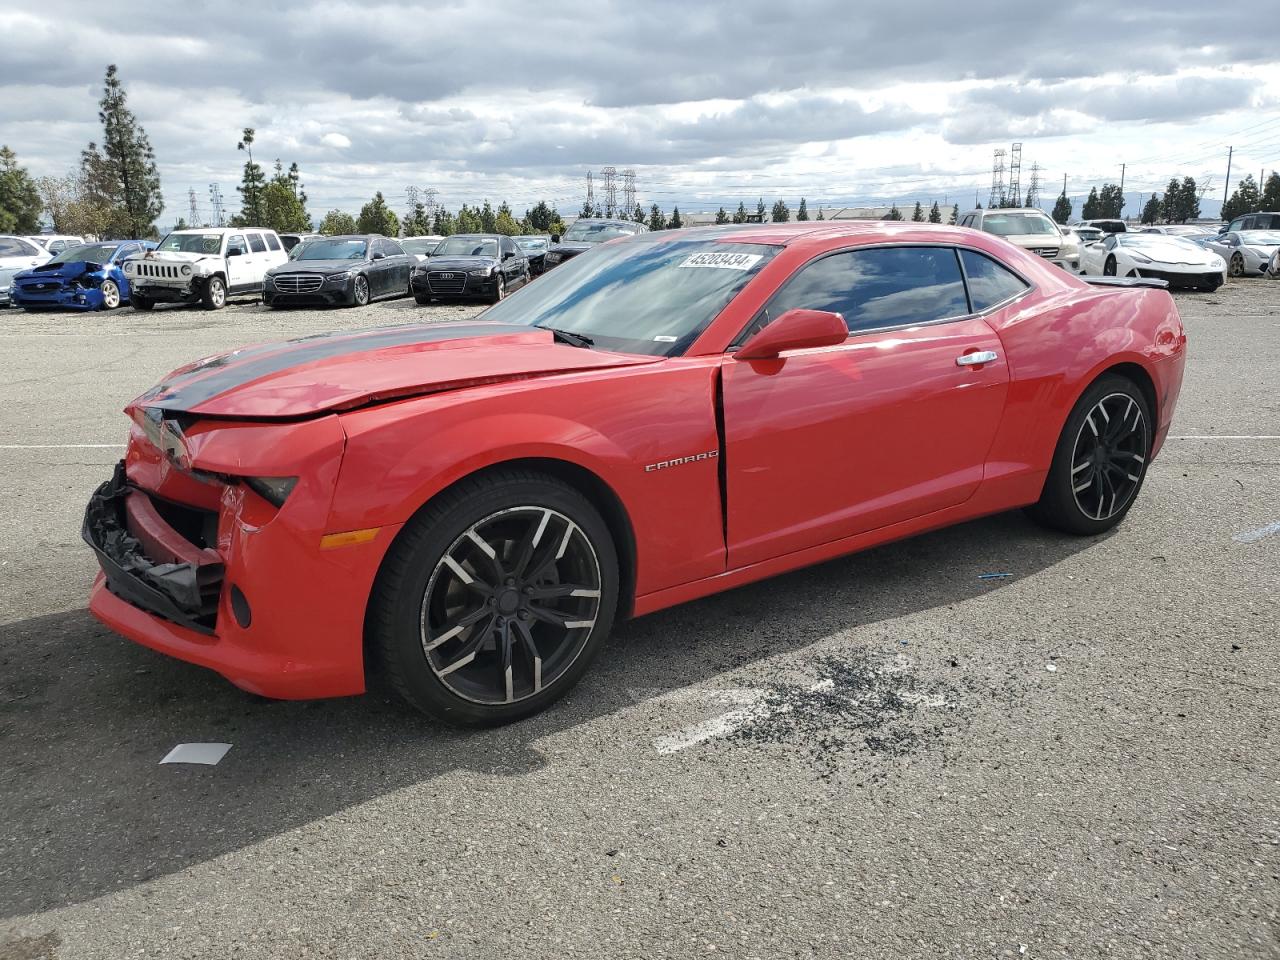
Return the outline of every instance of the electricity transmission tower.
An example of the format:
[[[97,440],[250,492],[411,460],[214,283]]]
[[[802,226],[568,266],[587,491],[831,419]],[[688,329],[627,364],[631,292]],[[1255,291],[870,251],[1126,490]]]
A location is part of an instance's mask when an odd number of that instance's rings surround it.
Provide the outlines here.
[[[426,188],[423,192],[423,203],[428,216],[434,217],[438,209],[438,199],[437,201],[438,191],[434,188]]]
[[[406,189],[407,205],[408,203],[407,214],[405,218],[406,223],[414,217],[419,200],[419,188],[413,185],[408,185]]]
[[[626,169],[622,171],[624,204],[624,215],[630,217],[636,206],[635,169]]]
[[[1015,206],[1020,205],[1022,201],[1020,186],[1021,153],[1022,147],[1021,142],[1014,142],[1012,146],[1010,157],[1009,178],[1009,185],[1007,197],[1005,202]]]
[[[1033,162],[1030,169],[1030,183],[1026,198],[1025,205],[1029,207],[1038,207],[1040,200],[1040,167],[1038,162]]]
[[[224,215],[222,197],[218,184],[214,183],[209,185],[210,198],[213,212],[212,214],[213,226],[222,227],[226,226]]]
[[[617,197],[616,186],[616,168],[611,165],[602,168],[600,172],[604,182],[604,194],[605,216],[611,218],[616,216],[616,201]]]
[[[193,227],[200,226],[199,219],[196,192],[193,188],[189,188],[189,216],[188,225]]]
[[[995,148],[994,153],[991,190],[989,198],[988,208],[1000,207],[1004,205],[1005,192],[1004,179],[1006,150],[1002,148]]]
[[[595,214],[595,203],[593,179],[592,171],[588,171],[586,175],[586,192],[585,209],[591,214]]]

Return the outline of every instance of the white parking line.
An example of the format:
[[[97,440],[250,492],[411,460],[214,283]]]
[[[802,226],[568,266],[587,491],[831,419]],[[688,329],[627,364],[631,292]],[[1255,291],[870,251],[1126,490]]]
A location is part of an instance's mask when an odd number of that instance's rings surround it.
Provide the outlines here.
[[[1233,540],[1240,543],[1250,543],[1258,541],[1275,534],[1280,533],[1280,520],[1257,529],[1240,533],[1233,536]]]
[[[1280,440],[1280,435],[1171,435],[1166,439],[1173,440]]]
[[[0,449],[11,450],[36,450],[59,449],[119,449],[124,447],[125,443],[110,443],[108,444],[0,444]]]

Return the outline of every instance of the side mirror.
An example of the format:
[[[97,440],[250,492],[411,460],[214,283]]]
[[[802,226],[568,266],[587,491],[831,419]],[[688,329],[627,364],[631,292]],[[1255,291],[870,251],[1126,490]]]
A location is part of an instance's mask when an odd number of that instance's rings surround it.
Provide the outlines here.
[[[514,257],[516,255],[510,251],[502,253],[502,260],[505,261]]]
[[[376,261],[377,260],[385,259],[386,255],[384,252],[379,251],[372,254],[372,260]]]
[[[232,247],[228,249],[226,256],[229,258],[241,256],[245,255],[245,249],[238,247]]]
[[[561,240],[561,234],[551,234],[551,243],[559,243]]]
[[[836,345],[845,341],[849,335],[849,329],[843,317],[838,313],[826,311],[805,309],[790,309],[750,337],[736,353],[737,359],[748,360],[776,359],[782,351]]]

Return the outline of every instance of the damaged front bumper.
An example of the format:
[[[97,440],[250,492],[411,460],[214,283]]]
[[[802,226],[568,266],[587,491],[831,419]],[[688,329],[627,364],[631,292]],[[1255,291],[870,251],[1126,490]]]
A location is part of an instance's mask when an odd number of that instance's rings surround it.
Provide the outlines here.
[[[212,635],[225,567],[215,550],[192,544],[166,522],[147,493],[128,485],[124,463],[119,461],[111,479],[99,486],[87,505],[81,536],[96,553],[108,589],[131,604],[196,632]]]
[[[381,527],[374,539],[338,549],[324,549],[331,507],[345,439],[336,416],[291,423],[205,421],[161,433],[163,451],[145,428],[147,417],[136,418],[124,461],[93,494],[86,509],[82,532],[102,568],[91,591],[90,612],[114,631],[155,650],[214,670],[242,689],[276,699],[302,699],[350,695],[364,691],[363,631],[365,611],[378,568],[400,525]],[[297,483],[279,506],[262,497],[247,481],[263,477],[297,476]]]

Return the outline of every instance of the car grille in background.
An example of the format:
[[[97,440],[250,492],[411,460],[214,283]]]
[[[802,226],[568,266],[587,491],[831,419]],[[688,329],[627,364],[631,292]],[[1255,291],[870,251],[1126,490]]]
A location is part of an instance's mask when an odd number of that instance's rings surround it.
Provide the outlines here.
[[[177,266],[140,261],[135,264],[136,275],[140,277],[163,279],[181,279],[180,268]]]
[[[430,292],[436,294],[461,294],[465,287],[466,276],[465,272],[459,271],[451,272],[429,272],[427,278]]]
[[[1059,247],[1038,247],[1031,250],[1037,255],[1043,258],[1052,259],[1058,256],[1059,251]]]
[[[284,293],[308,293],[318,291],[324,282],[323,276],[318,274],[283,274],[274,276],[273,280],[278,291]]]

